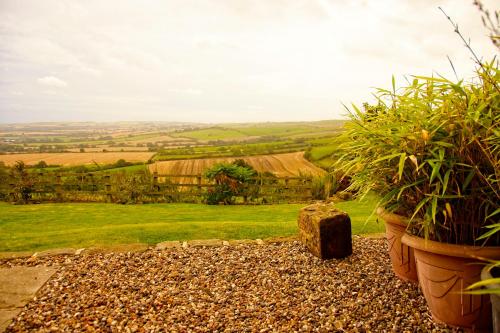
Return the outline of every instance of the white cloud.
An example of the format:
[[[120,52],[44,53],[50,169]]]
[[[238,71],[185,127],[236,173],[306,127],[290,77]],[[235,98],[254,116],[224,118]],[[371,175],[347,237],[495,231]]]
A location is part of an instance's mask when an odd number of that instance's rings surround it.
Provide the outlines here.
[[[204,92],[202,90],[196,89],[188,88],[186,89],[168,89],[168,92],[177,94],[194,95],[200,95]]]
[[[134,0],[49,0],[0,0],[0,121],[59,119],[134,120],[147,119],[188,121],[297,120],[337,118],[344,113],[341,103],[359,103],[371,98],[372,87],[390,87],[391,75],[404,84],[403,75],[415,74],[430,75],[434,71],[451,78],[455,77],[446,56],[450,56],[460,77],[469,77],[475,68],[470,56],[437,6],[441,5],[458,24],[478,54],[486,59],[497,53],[488,38],[477,10],[469,1],[437,0],[411,1],[387,0],[372,1],[360,0],[282,0],[264,1],[242,0],[147,0],[143,5]],[[490,11],[497,6],[494,0],[483,0]],[[24,92],[22,96],[10,93],[14,91]]]
[[[46,86],[58,88],[63,88],[67,86],[67,83],[64,81],[56,77],[52,76],[45,76],[47,77],[38,78],[37,81],[40,84]]]

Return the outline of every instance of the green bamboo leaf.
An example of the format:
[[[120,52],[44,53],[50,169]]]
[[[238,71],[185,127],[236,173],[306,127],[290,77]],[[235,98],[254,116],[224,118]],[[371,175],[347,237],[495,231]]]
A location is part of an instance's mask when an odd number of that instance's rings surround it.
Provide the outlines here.
[[[499,208],[497,209],[492,213],[490,214],[485,218],[487,219],[491,217],[500,213],[500,208]],[[490,227],[492,226],[488,226],[486,227]],[[500,224],[499,225],[500,227]]]
[[[432,141],[433,145],[434,144],[448,148],[450,148],[454,147],[454,145],[450,143],[442,141]]]
[[[437,203],[437,199],[438,199],[435,195],[432,199],[431,208],[431,212],[434,225],[435,223],[436,225],[436,219]]]
[[[443,185],[442,194],[444,195],[446,192],[450,176],[452,169],[450,169],[446,171],[443,181]]]
[[[441,167],[441,163],[439,162],[435,163],[432,163],[435,165],[432,165],[432,172],[429,181],[429,183],[432,183],[436,177],[437,176],[439,175],[439,171]]]
[[[399,180],[403,179],[402,178],[402,175],[404,170],[404,166],[407,154],[404,152],[403,154],[402,152],[399,162],[399,171],[398,169]]]
[[[359,118],[360,116],[360,119],[363,115],[363,114],[359,108],[354,104],[352,104],[352,108],[353,107],[355,111]]]
[[[475,170],[473,168],[468,174],[463,184],[462,185],[462,191],[466,191],[465,190],[468,186],[472,180],[475,174]]]
[[[454,84],[451,85],[451,86],[453,90],[460,94],[465,96],[467,95],[466,93],[461,86]]]
[[[478,236],[477,240],[485,239],[497,233],[498,232],[500,232],[500,224],[497,224],[499,225],[491,230],[490,230],[479,237]],[[486,227],[491,227],[489,226],[488,226]]]
[[[450,81],[446,79],[433,77],[421,76],[413,76],[414,78],[423,80],[433,82],[431,81],[446,83],[450,83]]]
[[[467,294],[478,295],[497,294],[500,294],[500,288],[491,288],[489,289],[483,289],[471,291],[469,291],[463,292]]]
[[[413,219],[423,206],[430,200],[431,200],[431,197],[426,197],[418,203],[418,204],[415,208],[415,210],[410,220],[414,220]]]
[[[424,180],[419,180],[419,181],[409,184],[402,186],[399,190],[398,194],[396,198],[396,200],[399,200],[403,192],[407,189],[415,186],[420,184],[424,182]]]
[[[438,151],[440,161],[442,162],[444,159],[445,154],[445,150],[441,148]]]
[[[476,107],[474,115],[474,119],[476,122],[478,121],[481,114],[481,113],[488,104],[487,104],[483,102],[478,106]]]
[[[374,161],[373,160],[373,164],[375,164],[381,162],[385,160],[389,160],[399,156],[402,154],[399,153],[395,153],[397,154],[393,154],[386,156],[385,156]]]
[[[491,279],[482,280],[475,283],[467,287],[466,290],[469,290],[481,287],[486,286],[493,284],[499,284],[500,282],[500,278],[489,278]]]

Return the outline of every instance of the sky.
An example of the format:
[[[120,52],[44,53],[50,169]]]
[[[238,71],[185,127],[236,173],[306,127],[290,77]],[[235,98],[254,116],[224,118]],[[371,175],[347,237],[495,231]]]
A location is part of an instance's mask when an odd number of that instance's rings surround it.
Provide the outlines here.
[[[266,1],[244,0],[84,0],[0,0],[0,123],[54,121],[174,121],[211,123],[340,119],[347,113],[342,106],[371,101],[374,87],[390,88],[393,74],[398,84],[405,84],[405,76],[439,74],[455,78],[447,57],[452,60],[458,75],[465,78],[472,77],[475,66],[470,54],[437,6],[441,6],[456,21],[476,52],[486,60],[499,53],[490,42],[482,25],[480,14],[469,0],[418,1],[386,0],[369,1],[311,0],[274,0]],[[483,1],[487,8],[494,10],[495,1]]]

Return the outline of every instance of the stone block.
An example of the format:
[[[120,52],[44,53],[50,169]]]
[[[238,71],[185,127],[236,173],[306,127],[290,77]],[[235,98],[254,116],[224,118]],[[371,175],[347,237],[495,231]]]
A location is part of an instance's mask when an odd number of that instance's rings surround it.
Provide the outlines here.
[[[207,239],[205,240],[194,240],[188,241],[189,246],[194,247],[215,247],[222,246],[222,240],[216,239]]]
[[[57,249],[47,250],[39,252],[33,253],[33,257],[41,258],[45,257],[63,255],[75,255],[75,249],[71,248],[60,248],[62,249]]]
[[[348,214],[336,208],[331,204],[321,203],[317,203],[301,209],[298,220],[299,234],[299,239],[307,248],[312,254],[322,259],[341,258],[351,255],[352,251],[351,223]]]
[[[181,248],[182,245],[180,241],[166,241],[164,242],[158,243],[155,248],[155,250],[162,250],[176,248]]]

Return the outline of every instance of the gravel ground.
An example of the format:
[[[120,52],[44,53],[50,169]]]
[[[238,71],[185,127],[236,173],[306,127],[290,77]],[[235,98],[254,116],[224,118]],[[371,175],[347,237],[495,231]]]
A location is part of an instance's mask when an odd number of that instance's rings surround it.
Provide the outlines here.
[[[347,259],[323,261],[311,256],[299,242],[264,245],[244,245],[203,248],[176,248],[162,251],[150,250],[140,253],[83,254],[75,257],[65,256],[35,259],[0,260],[0,266],[19,265],[60,264],[59,270],[38,293],[8,328],[6,332],[39,331],[170,332],[325,332],[329,331],[366,332],[446,332],[450,329],[432,321],[423,297],[417,287],[396,278],[391,270],[384,240],[354,237],[353,255]]]

